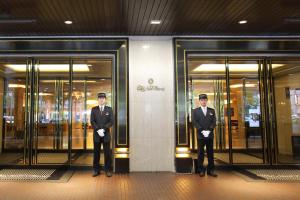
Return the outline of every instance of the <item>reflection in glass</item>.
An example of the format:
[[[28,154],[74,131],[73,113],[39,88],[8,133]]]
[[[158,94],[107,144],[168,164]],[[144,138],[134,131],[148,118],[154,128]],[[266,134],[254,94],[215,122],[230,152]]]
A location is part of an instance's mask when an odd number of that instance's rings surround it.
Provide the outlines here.
[[[229,61],[230,87],[230,99],[231,121],[232,144],[233,152],[233,163],[263,163],[263,150],[262,141],[263,131],[261,121],[261,105],[259,81],[259,65],[257,61]]]
[[[26,91],[26,60],[12,60],[10,61],[1,61],[0,64],[0,114],[3,118],[0,122],[0,164],[23,164],[24,141],[25,137],[25,113],[26,105],[25,107]],[[7,66],[11,64],[22,64],[24,67],[24,71],[20,72],[11,69]]]
[[[275,102],[276,124],[277,135],[278,151],[277,149],[279,163],[300,163],[300,81],[300,61],[289,59],[291,60],[285,60],[273,61],[272,66],[273,76],[273,80],[275,91]]]
[[[37,118],[37,126],[35,130],[36,134],[34,135],[35,155],[36,163],[54,163],[52,164],[60,163],[60,164],[68,162],[68,133],[69,135],[68,124],[69,119],[68,115],[69,111],[69,84],[68,86],[69,78],[69,60],[40,60],[36,66],[36,70],[38,83],[36,89],[36,102],[38,102],[35,110]],[[60,66],[62,70],[56,70],[55,66]]]

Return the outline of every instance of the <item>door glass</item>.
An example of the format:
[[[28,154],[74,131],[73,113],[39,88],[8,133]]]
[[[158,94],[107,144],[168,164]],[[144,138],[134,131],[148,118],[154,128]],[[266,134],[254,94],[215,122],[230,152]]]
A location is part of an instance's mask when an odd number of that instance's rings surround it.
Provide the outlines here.
[[[214,131],[214,146],[215,152],[214,157],[220,162],[229,163],[229,156],[228,152],[229,147],[228,142],[228,133],[227,120],[225,115],[226,101],[226,89],[225,68],[225,64],[223,60],[212,60],[190,59],[188,63],[189,91],[189,130],[191,141],[190,140],[191,146],[195,153],[197,150],[197,130],[193,127],[191,118],[192,110],[200,106],[199,101],[199,94],[204,93],[208,95],[208,107],[214,108],[216,113],[217,119],[217,125]]]
[[[56,164],[67,164],[68,158],[68,131],[69,109],[69,61],[53,60],[40,60],[36,66],[37,74],[36,89],[35,102],[36,100],[35,108],[36,126],[34,136],[34,145],[35,149],[34,153],[35,159],[37,164],[51,163]]]
[[[233,163],[263,163],[263,148],[262,143],[263,132],[261,120],[261,103],[259,81],[259,65],[257,61],[244,61],[229,61],[230,87],[230,100],[231,122],[232,141],[233,157]]]
[[[85,129],[85,120],[86,116],[85,107],[85,87],[86,81],[84,80],[79,80],[75,79],[77,80],[73,80],[72,102],[72,149],[84,149],[85,143],[85,139],[84,135]]]
[[[105,92],[107,97],[106,100],[108,106],[112,106],[113,97],[112,90],[112,59],[88,59],[86,60],[74,60],[73,73],[74,80],[73,81],[72,108],[72,154],[74,154],[72,159],[72,163],[76,165],[92,165],[93,157],[93,130],[90,121],[90,114],[92,107],[93,107],[98,105],[97,96],[98,92]],[[86,66],[86,70],[82,71],[76,70],[75,66]],[[103,160],[104,156],[102,154],[100,163],[103,164]],[[111,131],[112,137],[114,133]]]
[[[278,163],[300,163],[300,80],[300,61],[294,60],[283,60],[273,61],[272,65],[275,100],[275,105],[277,137],[277,143]]]
[[[28,154],[32,152],[32,164],[68,164],[68,149],[70,144],[72,146],[71,157],[72,163],[82,165],[92,165],[93,151],[93,130],[90,123],[90,112],[92,107],[97,105],[97,93],[101,92],[105,92],[107,96],[107,105],[113,107],[112,59],[74,60],[73,69],[72,96],[72,113],[69,112],[70,106],[70,86],[69,82],[70,78],[70,60],[44,60],[37,60],[35,67],[35,77],[29,76],[29,71],[26,72],[26,60],[22,61],[17,60],[0,62],[0,101],[1,105],[0,110],[3,119],[0,123],[0,164],[24,164]],[[32,99],[33,111],[32,116],[34,116],[32,138],[32,151],[24,147],[25,141],[30,142],[29,137],[26,138],[25,118],[29,112],[31,104],[25,100],[30,98],[29,78],[32,78],[34,91]],[[70,121],[69,114],[72,118],[72,130],[69,130]],[[72,135],[71,139],[72,143],[69,144],[69,131]],[[103,155],[100,162],[103,163]],[[111,134],[114,135],[112,129]]]
[[[0,115],[2,116],[2,120],[0,122],[0,165],[11,164],[23,164],[24,160],[24,156],[23,155],[24,151],[25,130],[26,98],[26,60],[1,60],[0,64]]]

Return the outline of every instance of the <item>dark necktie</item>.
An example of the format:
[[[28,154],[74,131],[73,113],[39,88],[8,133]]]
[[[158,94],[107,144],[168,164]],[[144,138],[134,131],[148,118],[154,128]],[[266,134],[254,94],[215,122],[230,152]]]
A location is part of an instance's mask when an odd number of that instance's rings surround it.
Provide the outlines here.
[[[102,105],[101,107],[100,105],[100,113],[102,116],[103,109]]]

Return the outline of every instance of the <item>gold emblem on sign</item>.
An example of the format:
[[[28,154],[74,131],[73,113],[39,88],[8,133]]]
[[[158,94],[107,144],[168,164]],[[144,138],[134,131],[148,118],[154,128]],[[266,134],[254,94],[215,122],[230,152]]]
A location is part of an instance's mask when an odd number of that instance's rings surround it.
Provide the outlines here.
[[[154,82],[153,78],[149,78],[148,81],[148,82],[151,86]]]

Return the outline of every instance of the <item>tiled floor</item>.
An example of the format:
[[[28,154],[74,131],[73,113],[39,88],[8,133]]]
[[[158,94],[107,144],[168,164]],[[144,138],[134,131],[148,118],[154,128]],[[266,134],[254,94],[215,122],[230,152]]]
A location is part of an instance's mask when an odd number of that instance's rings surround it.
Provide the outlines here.
[[[219,177],[217,178],[207,177],[201,178],[195,174],[191,175],[180,175],[173,173],[164,172],[160,173],[131,173],[127,175],[115,175],[111,178],[107,178],[102,173],[100,177],[93,178],[90,171],[77,171],[67,183],[24,182],[0,182],[0,200],[17,200],[22,199],[35,200],[46,200],[50,199],[59,200],[69,200],[73,199],[84,200],[101,200],[128,199],[132,200],[136,199],[141,200],[149,199],[158,200],[171,199],[169,200],[184,199],[191,200],[195,199],[199,200],[203,199],[216,200],[214,199],[227,200],[299,200],[300,198],[299,187],[300,189],[300,183],[271,183],[255,181],[247,181],[234,173],[226,171],[218,171]]]

